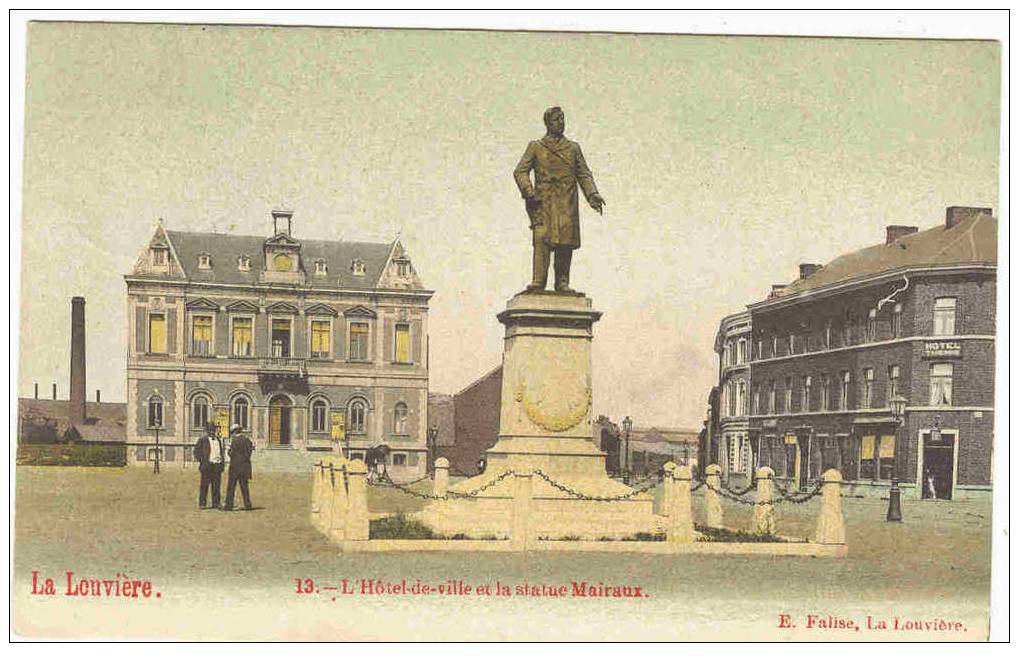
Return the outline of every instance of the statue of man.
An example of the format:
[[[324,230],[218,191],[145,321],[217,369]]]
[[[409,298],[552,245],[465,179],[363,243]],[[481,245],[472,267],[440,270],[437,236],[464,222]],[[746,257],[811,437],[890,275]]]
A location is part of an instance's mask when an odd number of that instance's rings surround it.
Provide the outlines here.
[[[514,171],[514,179],[524,199],[533,235],[533,276],[527,291],[543,291],[546,286],[550,255],[554,252],[555,291],[563,293],[573,293],[569,286],[569,274],[573,250],[580,247],[579,209],[577,188],[579,184],[590,206],[601,214],[605,202],[598,192],[579,145],[565,138],[565,116],[560,107],[553,107],[545,110],[544,117],[547,133],[541,140],[530,142],[522,158]],[[532,186],[530,173],[533,169],[534,181]]]

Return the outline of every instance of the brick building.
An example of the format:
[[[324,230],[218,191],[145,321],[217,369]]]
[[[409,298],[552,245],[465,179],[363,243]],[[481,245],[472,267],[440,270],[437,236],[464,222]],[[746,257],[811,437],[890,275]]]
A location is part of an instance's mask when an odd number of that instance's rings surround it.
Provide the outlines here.
[[[986,208],[949,207],[944,224],[919,232],[916,227],[888,226],[884,243],[838,257],[827,265],[801,265],[798,279],[785,286],[774,286],[770,297],[750,305],[749,404],[750,465],[771,467],[787,482],[804,487],[829,467],[837,467],[856,492],[876,488],[883,494],[894,476],[902,482],[905,495],[920,498],[962,498],[990,490],[994,413],[994,368],[997,222]],[[889,400],[897,394],[907,398],[902,424],[890,415]]]
[[[362,457],[367,448],[384,443],[391,447],[390,470],[394,477],[414,478],[425,473],[428,393],[427,314],[431,291],[425,290],[399,240],[386,244],[298,239],[291,233],[291,212],[272,212],[272,234],[266,237],[171,231],[160,224],[126,279],[128,312],[127,403],[128,461],[144,463],[160,452],[164,462],[184,461],[206,422],[241,425],[256,445],[256,468],[298,468],[310,465],[316,453],[343,447],[354,457]]]

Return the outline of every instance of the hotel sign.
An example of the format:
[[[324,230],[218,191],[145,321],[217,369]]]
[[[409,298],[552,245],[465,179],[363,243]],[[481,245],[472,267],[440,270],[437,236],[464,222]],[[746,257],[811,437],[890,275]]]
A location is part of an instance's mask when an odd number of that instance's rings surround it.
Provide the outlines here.
[[[962,354],[962,343],[958,341],[924,341],[922,353],[923,358],[961,358]]]

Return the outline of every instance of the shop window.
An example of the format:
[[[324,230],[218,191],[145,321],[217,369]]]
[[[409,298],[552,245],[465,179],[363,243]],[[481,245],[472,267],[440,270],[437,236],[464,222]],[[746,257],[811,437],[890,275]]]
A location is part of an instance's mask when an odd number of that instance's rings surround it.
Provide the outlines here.
[[[894,472],[895,456],[895,435],[881,435],[879,445],[879,472],[881,480],[890,480]]]
[[[876,439],[874,435],[865,435],[861,437],[860,448],[859,477],[863,479],[875,479],[877,474],[876,469],[876,455],[875,451]]]

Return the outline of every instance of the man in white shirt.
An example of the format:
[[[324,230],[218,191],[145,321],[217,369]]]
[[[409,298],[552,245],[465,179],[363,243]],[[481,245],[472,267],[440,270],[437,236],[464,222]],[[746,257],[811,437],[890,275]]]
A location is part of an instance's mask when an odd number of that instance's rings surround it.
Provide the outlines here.
[[[204,510],[207,506],[207,495],[211,487],[212,497],[212,508],[219,509],[221,497],[221,478],[224,466],[225,452],[223,440],[216,434],[216,426],[211,423],[206,426],[206,434],[197,441],[194,451],[194,455],[199,464],[200,480],[199,507]]]

